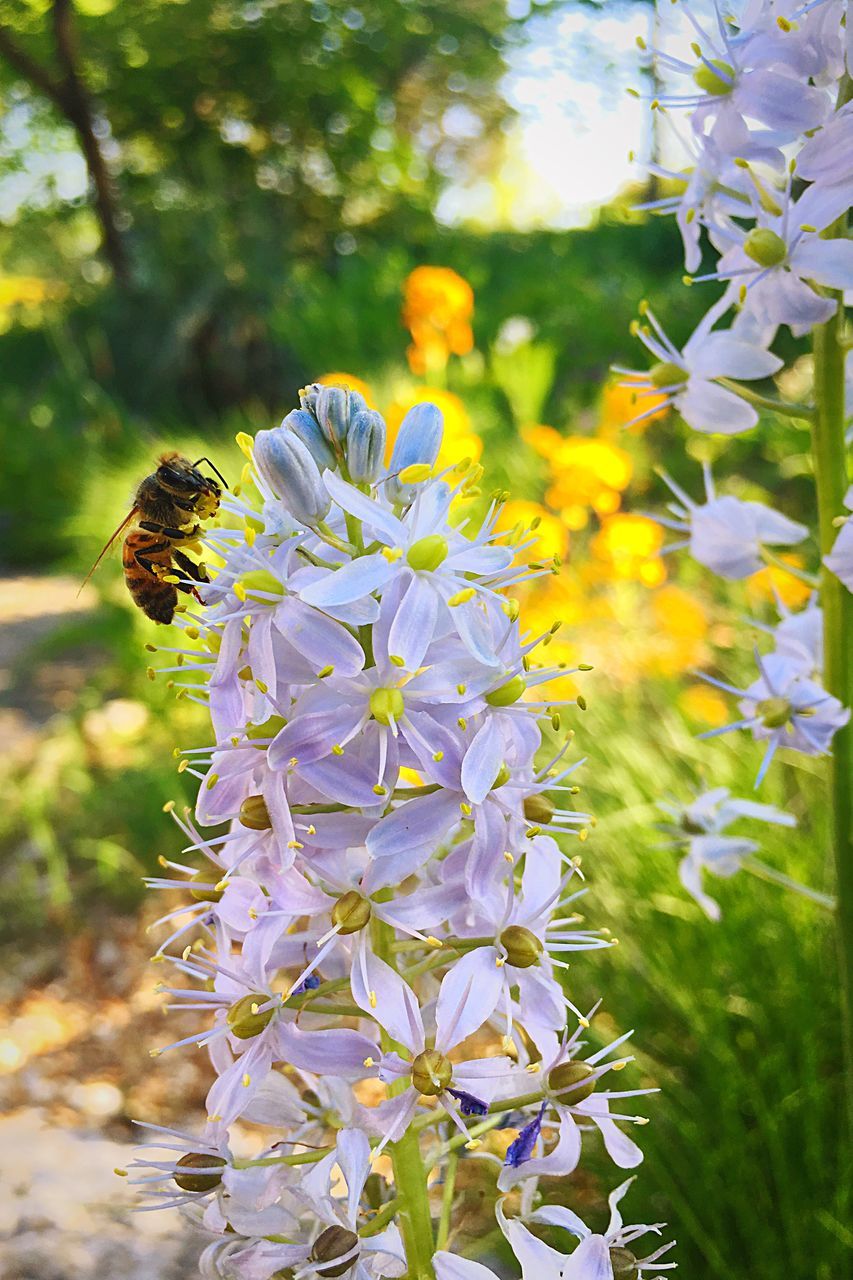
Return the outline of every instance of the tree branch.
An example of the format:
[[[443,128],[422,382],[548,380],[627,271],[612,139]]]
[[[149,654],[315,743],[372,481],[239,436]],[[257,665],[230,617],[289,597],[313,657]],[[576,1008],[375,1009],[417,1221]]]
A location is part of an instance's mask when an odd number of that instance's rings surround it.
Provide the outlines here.
[[[0,23],[0,56],[33,87],[45,96],[74,128],[81,147],[94,193],[94,206],[101,228],[103,251],[119,281],[128,282],[129,265],[118,223],[117,206],[112,180],[94,128],[94,115],[86,87],[79,72],[71,0],[53,0],[52,10],[53,28],[60,74],[57,79],[21,47],[8,27]]]

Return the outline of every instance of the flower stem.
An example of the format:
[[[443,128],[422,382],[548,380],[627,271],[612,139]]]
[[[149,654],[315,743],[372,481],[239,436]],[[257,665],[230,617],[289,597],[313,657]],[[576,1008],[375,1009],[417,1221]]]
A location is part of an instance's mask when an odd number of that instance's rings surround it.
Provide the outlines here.
[[[716,381],[726,389],[733,392],[743,399],[757,408],[763,408],[779,415],[807,421],[813,421],[816,411],[813,406],[786,402],[760,394],[738,382],[725,377],[720,377]]]
[[[847,467],[845,445],[845,365],[843,343],[843,298],[835,294],[839,304],[832,318],[814,331],[816,413],[812,433],[818,508],[820,549],[822,557],[829,553],[837,535],[834,519],[844,513]],[[853,740],[849,723],[835,734],[830,765],[837,908],[836,919],[842,1010],[842,1029],[846,1067],[846,1087],[849,1122],[853,1128]],[[853,704],[853,597],[833,573],[821,566],[821,602],[823,608],[826,688],[848,708]],[[835,225],[834,234],[843,234],[843,227]]]
[[[417,1133],[410,1126],[401,1139],[389,1145],[397,1196],[401,1206],[399,1217],[408,1265],[408,1280],[434,1280],[433,1260],[434,1244],[431,1213],[427,1185],[427,1176]],[[392,927],[374,917],[372,924],[375,954],[394,968],[395,961],[391,948],[394,938]],[[405,1077],[388,1086],[389,1096],[394,1096],[406,1087]],[[382,1046],[386,1051],[395,1048],[394,1042],[383,1031]]]

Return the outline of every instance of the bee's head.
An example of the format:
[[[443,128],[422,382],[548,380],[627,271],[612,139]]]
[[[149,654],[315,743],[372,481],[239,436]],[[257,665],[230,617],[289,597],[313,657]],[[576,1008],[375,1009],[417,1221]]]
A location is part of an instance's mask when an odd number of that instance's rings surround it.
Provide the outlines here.
[[[202,474],[198,467],[180,454],[164,454],[160,458],[156,473],[157,483],[168,493],[178,496],[189,496],[204,495],[212,501],[212,505],[217,506],[221,491],[219,484],[213,479]]]

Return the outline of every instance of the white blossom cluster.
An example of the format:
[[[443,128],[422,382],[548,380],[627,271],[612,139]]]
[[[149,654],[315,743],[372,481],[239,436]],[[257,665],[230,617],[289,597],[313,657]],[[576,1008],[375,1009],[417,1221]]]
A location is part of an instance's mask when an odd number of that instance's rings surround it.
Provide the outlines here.
[[[617,1205],[629,1184],[612,1192],[609,1230],[598,1235],[564,1205],[542,1205],[538,1177],[570,1174],[581,1159],[582,1133],[595,1130],[618,1168],[634,1168],[643,1157],[623,1126],[645,1119],[624,1110],[628,1099],[651,1090],[613,1088],[629,1034],[603,1045],[586,1036],[595,1008],[582,1013],[565,993],[567,954],[610,945],[608,933],[584,928],[570,906],[582,891],[579,859],[564,852],[565,837],[585,837],[588,815],[572,810],[563,704],[538,698],[538,688],[567,674],[536,659],[550,638],[525,634],[512,588],[556,566],[526,559],[531,531],[499,532],[500,494],[474,519],[479,471],[466,460],[436,471],[443,421],[434,405],[420,404],[403,420],[387,468],[385,422],[354,391],[312,385],[280,427],[243,438],[248,493],[226,498],[230,527],[210,530],[206,540],[217,568],[202,609],[177,615],[186,640],[172,668],[190,696],[209,704],[213,743],[183,755],[200,783],[195,813],[173,814],[184,836],[187,862],[169,862],[153,886],[187,895],[167,916],[159,957],[177,972],[169,1002],[199,1021],[182,1045],[206,1046],[215,1072],[204,1127],[195,1135],[159,1130],[132,1168],[154,1204],[179,1204],[211,1237],[201,1262],[204,1276],[251,1280],[312,1275],[490,1280],[490,1269],[454,1251],[454,1161],[471,1153],[497,1183],[496,1220],[525,1272],[592,1280],[662,1273],[667,1245],[638,1260],[633,1241],[663,1224],[624,1226]],[[235,1155],[234,1129],[245,1121],[262,1128],[265,1149],[252,1157]],[[484,1139],[491,1129],[515,1131],[514,1139],[491,1151]],[[560,1249],[544,1243],[532,1229],[542,1223],[558,1229]]]
[[[662,395],[694,431],[731,435],[756,427],[762,406],[809,419],[816,407],[781,404],[747,384],[772,378],[784,363],[771,349],[782,326],[799,338],[836,316],[843,291],[853,289],[853,242],[846,236],[847,217],[853,198],[853,103],[851,99],[851,17],[846,0],[744,0],[677,0],[672,10],[691,31],[690,57],[677,57],[663,49],[647,50],[667,88],[651,104],[665,117],[690,160],[682,171],[656,164],[649,167],[673,192],[644,207],[676,216],[683,243],[688,283],[696,288],[723,285],[693,333],[679,349],[645,305],[634,330],[654,361],[648,370],[618,370],[637,395],[638,421],[658,411]],[[759,785],[781,745],[810,756],[828,753],[835,733],[849,721],[851,711],[821,685],[821,604],[816,594],[802,615],[791,615],[781,606],[773,653],[756,655],[758,676],[744,691],[716,679],[711,682],[739,697],[740,719],[715,733],[744,728],[767,747],[755,785]],[[685,536],[668,549],[686,548],[698,563],[724,578],[739,581],[778,561],[773,549],[803,544],[811,531],[765,504],[717,494],[707,467],[704,502],[695,500],[665,476],[676,500],[662,522]],[[700,886],[702,868],[729,875],[741,864],[740,854],[714,823],[687,840],[681,878],[703,907],[715,914]],[[840,533],[823,564],[853,590],[853,523],[842,510],[834,513]],[[721,793],[714,789],[695,804],[716,806]],[[753,812],[772,822],[780,817]]]

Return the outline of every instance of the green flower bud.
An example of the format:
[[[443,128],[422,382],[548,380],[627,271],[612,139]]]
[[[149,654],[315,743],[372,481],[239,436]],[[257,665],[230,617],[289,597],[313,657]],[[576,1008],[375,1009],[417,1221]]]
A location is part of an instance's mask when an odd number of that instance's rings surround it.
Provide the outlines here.
[[[269,1003],[270,997],[263,993],[250,993],[236,1001],[227,1011],[226,1020],[231,1033],[239,1039],[250,1039],[260,1034],[274,1017],[275,1007],[261,1008]]]
[[[449,550],[447,540],[440,534],[426,535],[412,544],[407,553],[407,562],[414,570],[432,571],[438,568],[447,557]]]
[[[447,1057],[436,1050],[427,1050],[414,1057],[411,1075],[413,1085],[422,1096],[437,1096],[450,1085],[452,1078],[452,1065]]]
[[[173,1180],[180,1189],[189,1192],[204,1193],[214,1189],[221,1183],[221,1175],[210,1170],[226,1167],[226,1160],[218,1156],[196,1152],[183,1155],[176,1163],[176,1170],[182,1170],[173,1174]],[[206,1172],[196,1172],[202,1169]]]
[[[519,700],[524,692],[526,685],[524,678],[520,675],[516,675],[484,697],[487,704],[493,707],[505,707],[513,704]]]
[[[787,699],[777,696],[773,696],[758,702],[756,709],[761,718],[763,725],[771,729],[784,726],[790,720],[792,709]]]
[[[264,830],[271,829],[272,823],[263,795],[253,795],[246,798],[241,805],[239,813],[239,820],[242,825],[254,830]]]
[[[312,1246],[310,1260],[316,1264],[332,1263],[336,1259],[348,1254],[359,1245],[359,1238],[355,1232],[340,1226],[330,1226],[319,1235]],[[351,1258],[336,1266],[326,1265],[316,1265],[317,1274],[327,1277],[339,1277],[355,1265],[358,1255],[354,1253]]]
[[[201,869],[192,876],[190,883],[190,895],[195,901],[216,903],[221,900],[222,890],[208,887],[210,882],[209,875]],[[197,884],[205,887],[192,887]]]
[[[544,946],[532,931],[523,926],[517,925],[511,925],[504,929],[500,936],[500,943],[507,953],[507,963],[516,968],[528,968],[538,963]]]
[[[689,375],[683,367],[673,362],[658,362],[649,370],[649,379],[653,387],[659,388],[682,384],[688,380]]]
[[[548,1087],[558,1101],[568,1105],[576,1105],[590,1096],[595,1090],[596,1080],[591,1078],[595,1070],[583,1061],[570,1061],[561,1064],[551,1070],[548,1077]]]
[[[511,772],[506,763],[503,762],[498,772],[492,785],[492,790],[495,790],[504,785],[511,778]]]
[[[525,799],[523,805],[524,816],[527,821],[540,826],[548,825],[554,817],[555,806],[551,800],[540,792]]]
[[[734,86],[734,67],[722,60],[709,58],[708,63],[703,62],[696,69],[693,74],[694,81],[699,89],[704,93],[714,96],[722,96],[731,93]]]
[[[371,903],[355,890],[350,890],[342,895],[335,904],[331,912],[332,923],[337,926],[340,934],[346,936],[358,932],[367,925],[371,917]]]
[[[743,243],[744,252],[754,261],[761,266],[767,268],[776,266],[783,262],[787,256],[787,246],[785,240],[770,228],[755,228],[748,233]]]
[[[614,1280],[636,1280],[639,1275],[636,1256],[629,1250],[623,1247],[610,1247],[609,1254]]]
[[[404,713],[404,700],[402,692],[396,688],[376,688],[371,694],[369,700],[369,708],[374,719],[379,723],[387,726],[393,721],[399,721]]]
[[[251,740],[273,738],[284,728],[287,722],[284,717],[274,715],[259,724],[250,724],[246,726],[245,733],[247,738]]]

